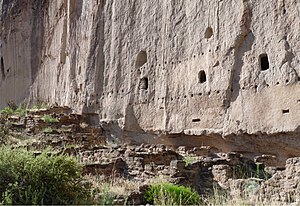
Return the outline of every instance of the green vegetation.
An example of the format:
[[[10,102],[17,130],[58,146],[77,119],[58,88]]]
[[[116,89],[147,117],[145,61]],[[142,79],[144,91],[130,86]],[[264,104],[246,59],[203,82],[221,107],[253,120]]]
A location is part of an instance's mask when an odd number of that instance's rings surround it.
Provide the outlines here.
[[[265,169],[264,166],[258,163],[257,164],[251,165],[252,166],[245,164],[246,165],[241,164],[235,165],[233,168],[233,177],[236,179],[241,179],[254,178],[267,179],[271,177]]]
[[[16,115],[21,116],[25,116],[27,112],[27,110],[25,108],[21,107],[14,109],[10,107],[6,107],[0,111],[0,114],[6,116]]]
[[[46,109],[50,108],[50,105],[48,103],[41,101],[37,101],[35,105],[33,105],[31,109],[37,110],[42,109]]]
[[[185,167],[186,167],[191,164],[197,160],[197,157],[191,156],[186,156],[183,161],[185,162]]]
[[[8,128],[7,123],[1,124],[1,121],[0,124],[0,145],[4,144],[8,141],[9,127]]]
[[[47,134],[48,133],[52,133],[53,131],[54,130],[50,127],[47,127],[42,130],[44,134],[45,132]]]
[[[57,155],[49,154],[49,151],[46,151],[36,157],[34,157],[33,153],[22,149],[14,149],[7,147],[2,147],[0,150],[0,199],[2,204],[82,204],[91,203],[90,186],[83,183],[83,179],[81,174],[82,166],[78,164],[75,158],[63,155]]]
[[[148,202],[157,205],[196,205],[200,204],[200,198],[199,194],[195,191],[188,187],[180,186],[171,183],[165,182],[161,182],[163,183],[155,183],[151,185],[146,193],[145,197]]]
[[[252,205],[248,197],[246,199],[245,197],[243,198],[238,194],[234,197],[229,194],[228,191],[215,187],[213,189],[213,193],[203,199],[204,204],[202,205],[228,205],[233,206],[237,205],[242,206],[247,206]]]
[[[113,193],[110,191],[112,186],[110,183],[106,183],[105,185],[105,182],[102,186],[101,190],[99,191],[98,192],[98,198],[97,203],[100,205],[113,205],[115,198],[116,200],[117,195]]]
[[[41,119],[46,123],[56,123],[60,121],[58,119],[53,117],[49,115],[44,115]]]
[[[9,102],[8,105],[8,107],[3,108],[5,109],[0,110],[0,114],[6,117],[9,116],[13,115],[24,116],[26,115],[28,110],[29,110],[24,103],[19,105],[18,107],[15,103]],[[50,108],[50,106],[49,104],[44,102],[39,101],[30,109],[38,109],[36,110],[42,109],[46,109]]]

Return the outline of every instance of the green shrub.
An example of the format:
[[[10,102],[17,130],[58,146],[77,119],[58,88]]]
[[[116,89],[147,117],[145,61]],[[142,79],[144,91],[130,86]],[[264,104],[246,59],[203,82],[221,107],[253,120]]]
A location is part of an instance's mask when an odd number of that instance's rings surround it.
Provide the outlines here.
[[[43,129],[42,132],[46,134],[54,132],[52,131],[54,130],[50,127],[47,127]]]
[[[157,183],[150,185],[148,190],[145,195],[146,201],[150,203],[152,203],[156,205],[195,205],[200,204],[200,198],[199,194],[195,191],[188,187],[181,186],[175,185],[171,183],[164,182],[162,183]]]
[[[13,109],[9,107],[6,107],[0,111],[1,114],[6,115],[10,115],[14,114],[14,110]]]
[[[49,123],[56,123],[60,121],[56,118],[52,117],[49,115],[45,115],[41,118],[44,122]]]
[[[197,157],[192,156],[189,156],[185,157],[183,161],[185,162],[185,167],[186,167],[191,164],[195,162],[196,160],[197,162]]]
[[[9,137],[8,133],[9,135],[9,127],[8,123],[2,123],[0,120],[0,145],[5,144],[8,142]]]
[[[10,107],[6,107],[0,111],[1,114],[5,116],[15,115],[24,116],[26,115],[27,111],[25,108],[21,107],[20,107],[16,109],[14,109]]]
[[[21,116],[25,116],[27,114],[27,110],[24,108],[20,107],[16,109],[14,113],[17,115]]]
[[[0,150],[0,199],[3,204],[67,204],[75,204],[88,203],[90,200],[90,190],[89,185],[83,183],[81,172],[82,170],[82,166],[78,164],[75,158],[63,155],[53,155],[46,151],[36,157],[31,152],[21,149],[12,149],[8,147],[2,147]]]

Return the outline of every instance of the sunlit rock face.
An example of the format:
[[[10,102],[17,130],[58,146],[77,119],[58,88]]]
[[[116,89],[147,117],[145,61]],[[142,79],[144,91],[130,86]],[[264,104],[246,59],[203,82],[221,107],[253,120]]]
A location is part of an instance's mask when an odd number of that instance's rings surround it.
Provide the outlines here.
[[[239,151],[251,156],[264,154],[278,156],[279,159],[299,155],[300,93],[299,75],[300,37],[299,25],[300,1],[283,1],[271,0],[267,2],[256,0],[202,0],[177,1],[165,0],[130,1],[108,0],[0,0],[1,7],[0,56],[0,108],[5,107],[8,102],[20,103],[25,100],[33,105],[38,100],[71,107],[77,112],[89,113],[102,122],[107,122],[106,126],[113,136],[127,137],[134,142],[164,142],[170,144],[210,145],[225,151]]]

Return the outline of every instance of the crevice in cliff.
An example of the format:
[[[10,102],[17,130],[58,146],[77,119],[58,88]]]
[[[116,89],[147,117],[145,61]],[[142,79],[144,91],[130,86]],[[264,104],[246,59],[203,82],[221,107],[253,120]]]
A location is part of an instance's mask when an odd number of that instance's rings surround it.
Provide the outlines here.
[[[105,60],[103,48],[105,43],[104,34],[104,29],[105,23],[103,15],[104,15],[104,9],[106,1],[101,1],[97,8],[96,14],[94,18],[92,29],[93,33],[90,35],[92,36],[90,44],[91,45],[87,60],[86,77],[86,86],[90,92],[87,96],[85,104],[83,108],[83,112],[96,112],[97,109],[102,109],[102,105],[97,105],[96,109],[95,105],[91,105],[92,102],[98,102],[99,94],[104,94],[104,80]]]
[[[66,52],[67,36],[67,27],[68,29],[67,20],[67,16],[64,17],[63,26],[63,31],[61,39],[61,43],[60,56],[60,62],[61,64],[65,64],[66,56]]]
[[[5,17],[7,13],[8,8],[9,0],[3,0],[2,2],[1,15],[1,19],[2,21]]]
[[[43,53],[44,39],[44,25],[45,11],[47,11],[49,2],[46,0],[35,0],[32,7],[32,24],[30,41],[31,43],[31,80],[33,84],[35,80],[37,75],[38,70],[40,67],[42,60]]]
[[[291,31],[295,29],[290,27],[292,26],[291,25],[286,15],[286,10],[285,1],[283,0],[280,4],[279,10],[277,11],[278,13],[282,12],[282,15],[278,15],[276,19],[275,17],[275,22],[274,24],[278,25],[278,28],[281,28],[282,31],[284,31],[283,36],[279,41],[280,45],[284,46],[283,47],[284,53],[285,51],[284,57],[281,62],[279,66],[279,69],[283,69],[282,68],[286,63],[290,69],[291,68],[293,73],[292,76],[294,77],[294,81],[297,82],[300,80],[300,73],[299,75],[297,71],[292,65],[292,63],[296,55],[293,50],[289,42],[289,38],[288,36]],[[278,31],[278,32],[282,33],[279,31]]]
[[[69,6],[70,18],[74,20],[78,20],[80,17],[82,12],[83,0],[69,0]]]
[[[224,110],[225,108],[224,117],[224,127],[226,126],[225,124],[228,120],[229,116],[228,112],[228,108],[230,108],[232,102],[236,100],[240,92],[241,87],[240,84],[240,76],[242,72],[242,68],[244,64],[243,60],[244,54],[248,51],[250,51],[255,38],[250,28],[251,24],[251,9],[249,4],[249,0],[243,0],[243,12],[242,17],[240,23],[240,32],[237,36],[235,40],[234,45],[228,50],[226,55],[230,55],[230,52],[233,50],[234,63],[231,70],[229,82],[230,84],[226,91],[226,95],[224,99]]]
[[[83,8],[83,0],[64,0],[64,4],[63,4],[68,15],[65,17],[64,22],[61,43],[60,64],[64,64],[67,56],[70,63],[68,81],[70,82],[68,86],[71,91],[71,95],[68,97],[67,101],[72,103],[73,105],[76,104],[81,107],[85,105],[83,101],[79,102],[79,90],[77,74],[78,65],[78,61],[80,54],[80,49],[81,45],[79,45],[80,38],[82,38],[85,31],[81,31],[81,27],[80,25]],[[73,46],[68,46],[70,44]]]
[[[241,88],[239,83],[242,70],[243,62],[243,57],[246,52],[250,50],[254,41],[254,36],[251,30],[250,31],[251,21],[251,11],[248,0],[243,0],[243,12],[242,17],[240,23],[240,33],[238,34],[236,38],[233,46],[229,48],[226,55],[230,55],[230,53],[233,49],[234,53],[233,55],[234,57],[234,63],[230,76],[230,81],[229,79],[230,84],[226,92],[226,96],[224,101],[225,103],[225,113],[227,113],[227,110],[230,106],[232,101],[233,103],[237,98],[239,94],[239,92]]]
[[[1,68],[1,75],[3,81],[5,78],[5,70],[3,57],[1,57],[1,65],[0,70]]]

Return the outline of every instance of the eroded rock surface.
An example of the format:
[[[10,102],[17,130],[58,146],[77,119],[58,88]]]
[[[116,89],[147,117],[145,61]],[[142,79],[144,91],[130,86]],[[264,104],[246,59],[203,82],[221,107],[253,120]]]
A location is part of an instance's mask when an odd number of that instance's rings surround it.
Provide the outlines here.
[[[273,156],[276,163],[283,166],[287,158],[299,156],[300,89],[299,80],[300,67],[299,60],[300,50],[299,31],[300,1],[222,0],[187,1],[155,0],[143,1],[65,0],[52,1],[46,0],[1,0],[0,63],[0,108],[4,107],[10,100],[19,103],[26,99],[31,104],[39,100],[69,106],[79,112],[93,114],[95,121],[106,122],[109,129],[105,135],[136,143],[161,143],[173,145],[212,146],[223,152],[239,152],[250,157],[261,156]]]

